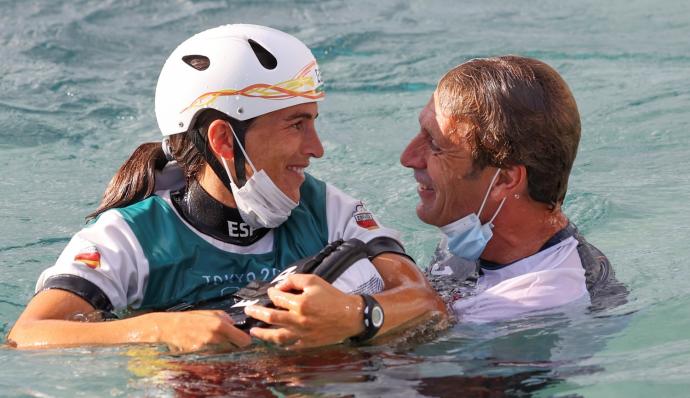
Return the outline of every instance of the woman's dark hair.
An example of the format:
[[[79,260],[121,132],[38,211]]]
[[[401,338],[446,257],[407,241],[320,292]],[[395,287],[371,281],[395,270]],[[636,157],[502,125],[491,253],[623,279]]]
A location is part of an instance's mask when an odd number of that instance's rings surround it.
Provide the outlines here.
[[[160,142],[150,142],[139,145],[114,175],[107,186],[102,199],[97,209],[86,217],[87,221],[92,220],[109,209],[125,207],[145,199],[152,195],[155,189],[155,179],[156,171],[162,170],[168,162]],[[214,121],[219,119],[231,122],[236,122],[223,113],[213,109],[206,109],[198,114],[190,129],[186,132],[172,135],[168,137],[171,154],[183,171],[186,183],[196,178],[206,163],[203,154],[198,151],[193,141],[193,135],[197,134],[201,136],[205,146],[209,126]],[[243,122],[245,129],[249,128],[254,119]]]

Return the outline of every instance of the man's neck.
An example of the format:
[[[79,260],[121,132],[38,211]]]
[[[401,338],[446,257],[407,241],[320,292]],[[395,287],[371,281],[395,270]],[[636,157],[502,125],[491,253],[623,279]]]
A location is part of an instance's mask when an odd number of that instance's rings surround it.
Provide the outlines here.
[[[523,206],[512,211],[506,211],[503,218],[499,216],[494,224],[493,237],[489,242],[481,258],[498,264],[508,264],[535,254],[553,235],[568,225],[568,220],[564,213],[559,208],[551,211],[540,206]]]

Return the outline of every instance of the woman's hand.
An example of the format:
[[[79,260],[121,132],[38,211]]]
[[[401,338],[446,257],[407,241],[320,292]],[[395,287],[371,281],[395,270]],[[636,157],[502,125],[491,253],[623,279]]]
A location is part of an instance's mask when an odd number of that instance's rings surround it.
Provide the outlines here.
[[[260,339],[290,348],[300,348],[336,344],[350,337],[359,335],[364,331],[363,314],[364,303],[360,296],[345,294],[322,279],[314,275],[294,274],[267,292],[277,309],[271,309],[259,306],[251,306],[244,309],[247,315],[272,325],[273,328],[252,328],[249,334]],[[393,253],[383,253],[371,260],[384,281],[385,290],[373,296],[384,310],[385,320],[376,336],[382,336],[391,331],[401,328],[414,327],[420,322],[433,318],[440,327],[445,327],[447,315],[444,302],[430,286],[415,264],[409,258]]]
[[[288,348],[302,348],[340,343],[347,338],[363,332],[363,322],[362,313],[363,301],[361,297],[343,293],[318,276],[305,274],[293,274],[273,288],[268,289],[269,297],[277,308],[273,309],[260,306],[250,306],[245,309],[246,314],[274,326],[274,328],[252,328],[249,333],[255,337]]]
[[[230,316],[222,310],[212,311],[200,310],[202,311],[172,312],[161,312],[145,314],[142,318],[147,317],[153,327],[151,331],[152,335],[145,339],[151,342],[166,343],[171,351],[182,352],[189,352],[210,349],[216,350],[231,349],[248,346],[251,342],[251,337],[246,333],[235,327]]]
[[[82,322],[74,321],[76,315],[90,314],[95,310],[89,303],[73,293],[57,289],[41,291],[31,301],[10,332],[8,338],[9,345],[18,348],[36,348],[143,343],[166,343],[172,351],[188,352],[209,349],[230,349],[247,346],[251,343],[251,337],[235,327],[229,315],[222,311],[154,312],[120,320],[101,322]]]

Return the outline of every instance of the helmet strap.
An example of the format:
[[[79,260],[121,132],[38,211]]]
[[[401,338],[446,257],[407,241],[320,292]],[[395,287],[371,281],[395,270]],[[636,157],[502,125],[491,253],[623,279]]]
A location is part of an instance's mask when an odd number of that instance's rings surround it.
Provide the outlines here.
[[[195,128],[188,131],[191,137],[192,143],[227,189],[231,191],[229,178],[223,167],[216,157],[208,144],[207,140],[200,128]],[[229,117],[225,120],[230,123],[235,132],[233,136],[233,143],[234,164],[237,177],[237,182],[239,189],[246,183],[245,162],[245,157],[241,150],[237,144],[239,139],[242,146],[244,143],[247,129],[251,122],[249,121],[239,121]]]
[[[207,141],[203,135],[201,129],[195,128],[188,132],[193,143],[197,151],[202,155],[204,159],[209,165],[216,175],[227,188],[230,189],[230,181],[228,176],[223,171],[222,165],[220,163],[214,155],[207,143]]]

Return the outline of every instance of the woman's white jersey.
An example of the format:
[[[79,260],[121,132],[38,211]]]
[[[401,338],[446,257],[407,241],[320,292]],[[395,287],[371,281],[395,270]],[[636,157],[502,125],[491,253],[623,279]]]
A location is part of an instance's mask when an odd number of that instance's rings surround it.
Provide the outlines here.
[[[54,265],[41,273],[35,291],[54,288],[71,291],[88,301],[97,309],[107,310],[136,309],[164,309],[183,302],[193,303],[233,293],[253,280],[271,280],[293,262],[315,254],[331,241],[358,238],[365,243],[379,236],[398,240],[398,232],[381,226],[360,200],[354,199],[332,186],[307,175],[301,189],[301,200],[287,221],[250,245],[242,246],[221,241],[198,231],[181,216],[171,202],[170,191],[161,191],[149,198],[125,208],[106,211],[94,222],[75,234]],[[333,284],[345,292],[373,294],[384,289],[382,279],[370,261],[361,259]],[[242,226],[228,225],[238,233],[242,233]]]

